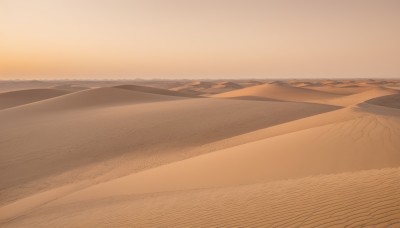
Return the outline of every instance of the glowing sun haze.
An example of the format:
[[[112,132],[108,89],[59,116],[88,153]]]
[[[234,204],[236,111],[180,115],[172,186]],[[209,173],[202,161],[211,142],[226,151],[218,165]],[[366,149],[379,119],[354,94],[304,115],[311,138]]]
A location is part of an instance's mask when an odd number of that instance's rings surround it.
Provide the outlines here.
[[[121,77],[164,78],[230,78],[263,77],[277,78],[298,77],[400,77],[400,1],[396,0],[179,0],[0,0],[0,79],[67,78],[117,78]]]

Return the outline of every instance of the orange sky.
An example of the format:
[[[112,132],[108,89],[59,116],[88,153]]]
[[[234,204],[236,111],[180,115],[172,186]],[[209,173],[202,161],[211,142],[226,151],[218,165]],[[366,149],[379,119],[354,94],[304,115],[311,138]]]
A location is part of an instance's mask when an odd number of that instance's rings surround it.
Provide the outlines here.
[[[394,0],[127,0],[0,0],[0,79],[67,78],[219,78],[254,77],[258,78],[335,77],[400,77],[400,0]]]

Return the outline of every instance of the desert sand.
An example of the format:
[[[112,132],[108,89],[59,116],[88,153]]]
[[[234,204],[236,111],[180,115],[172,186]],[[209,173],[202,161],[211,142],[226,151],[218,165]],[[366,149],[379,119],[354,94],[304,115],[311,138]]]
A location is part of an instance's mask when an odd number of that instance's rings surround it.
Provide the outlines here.
[[[400,92],[400,80],[347,79],[339,80],[299,80],[253,80],[89,81],[40,81],[0,82],[0,95],[0,227],[3,227],[266,227],[361,227],[400,227]]]

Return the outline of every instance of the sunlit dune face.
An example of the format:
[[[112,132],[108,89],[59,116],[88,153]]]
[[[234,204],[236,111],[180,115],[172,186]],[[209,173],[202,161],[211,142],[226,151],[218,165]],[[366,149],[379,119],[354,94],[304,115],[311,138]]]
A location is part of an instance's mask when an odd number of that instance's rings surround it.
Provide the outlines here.
[[[137,77],[310,77],[397,77],[400,73],[400,67],[398,63],[400,59],[400,2],[393,0],[351,0],[347,1],[327,0],[323,1],[313,0],[298,1],[292,0],[271,1],[251,0],[184,1],[180,0],[137,0],[133,1],[121,0],[110,1],[76,0],[1,0],[0,8],[0,77],[4,79],[9,78],[54,77],[67,75],[71,77],[91,77],[125,75]]]

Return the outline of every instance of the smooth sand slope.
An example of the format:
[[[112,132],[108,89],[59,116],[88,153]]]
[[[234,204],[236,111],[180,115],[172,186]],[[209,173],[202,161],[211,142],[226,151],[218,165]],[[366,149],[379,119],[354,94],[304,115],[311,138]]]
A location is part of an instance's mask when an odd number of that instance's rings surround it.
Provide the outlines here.
[[[0,93],[0,110],[30,103],[55,97],[67,94],[70,92],[66,90],[54,89],[30,89],[28,90],[20,90],[8,92]]]
[[[374,87],[370,89],[363,92],[353,94],[337,98],[332,99],[328,102],[326,102],[333,105],[346,106],[353,106],[361,103],[374,98],[388,95],[397,94],[399,93],[399,91],[391,89],[379,87]]]
[[[5,110],[0,112],[0,137],[2,141],[0,145],[1,157],[1,203],[10,202],[43,190],[82,180],[99,181],[94,179],[104,174],[106,179],[113,178],[168,162],[182,159],[203,153],[230,146],[231,144],[220,145],[216,148],[208,147],[207,144],[259,129],[297,119],[337,109],[337,107],[313,104],[247,101],[212,99],[191,99],[153,94],[146,94],[118,88],[102,88],[83,91],[44,101]],[[154,102],[155,95],[159,102]]]
[[[375,170],[315,177],[293,180],[223,188],[172,192],[138,195],[130,195],[116,196],[94,201],[90,200],[67,204],[59,204],[53,203],[33,211],[18,219],[13,220],[3,225],[5,227],[218,227],[222,226],[235,227],[340,227],[399,227],[400,221],[400,168],[392,169]]]
[[[306,102],[328,104],[346,107],[353,106],[373,98],[394,94],[398,94],[399,90],[390,89],[377,85],[373,86],[369,85],[368,86],[348,85],[335,86],[303,87],[298,87],[290,85],[286,83],[274,83],[272,84],[266,84],[235,90],[229,92],[213,95],[210,97],[227,98],[249,100],[259,100],[292,101]]]
[[[135,104],[155,102],[185,99],[185,96],[168,96],[153,92],[151,87],[148,92],[142,89],[138,91],[131,89],[126,89],[114,87],[105,87],[99,88],[85,90],[73,93],[47,100],[44,102],[39,102],[26,108],[26,112],[42,112],[42,113],[58,111],[58,112],[65,111],[69,111],[79,109],[86,109],[107,107],[128,105]],[[165,90],[158,89],[162,91],[167,91]],[[21,114],[23,111],[19,111]]]
[[[400,167],[400,141],[396,139],[400,138],[400,110],[387,110],[389,115],[369,113],[370,107],[365,107],[358,110],[349,109],[345,111],[354,112],[352,119],[343,121],[331,114],[320,114],[326,118],[335,118],[333,123],[272,137],[180,161],[124,177],[77,192],[68,197],[73,201],[86,199],[111,197],[115,195],[123,195],[135,193],[144,193],[240,185],[285,179],[300,178],[308,176],[393,167]]]

